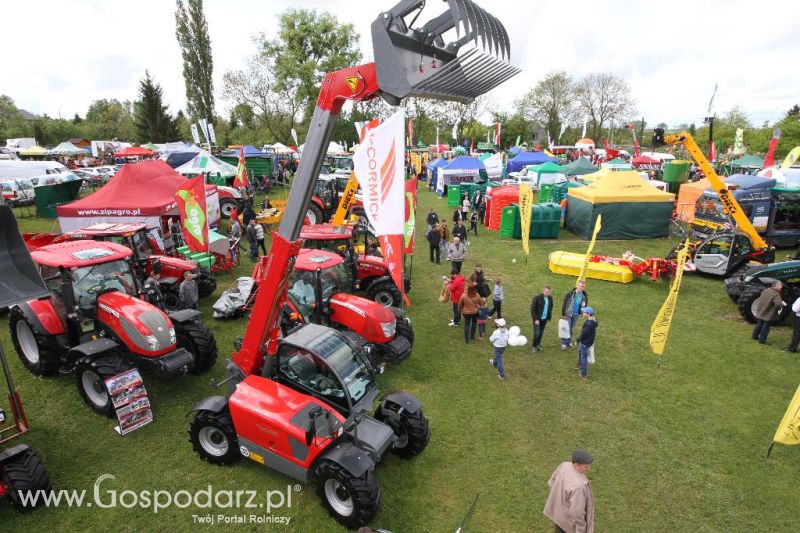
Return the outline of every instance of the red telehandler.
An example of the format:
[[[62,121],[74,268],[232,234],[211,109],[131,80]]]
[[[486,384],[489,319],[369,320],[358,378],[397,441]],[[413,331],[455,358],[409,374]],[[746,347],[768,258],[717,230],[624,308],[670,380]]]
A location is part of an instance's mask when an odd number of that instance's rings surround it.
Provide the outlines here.
[[[226,365],[227,394],[206,398],[195,405],[188,431],[193,448],[203,459],[215,464],[229,464],[243,456],[304,482],[315,483],[330,514],[344,526],[355,529],[369,522],[380,510],[380,492],[373,469],[389,450],[406,459],[422,452],[429,442],[430,429],[420,401],[404,391],[385,394],[373,415],[368,415],[379,396],[373,369],[357,337],[317,324],[306,324],[281,337],[280,322],[294,265],[301,247],[300,233],[332,133],[345,100],[367,101],[379,96],[394,106],[406,97],[428,97],[468,103],[520,71],[509,63],[509,39],[502,23],[469,0],[448,0],[449,9],[420,26],[413,27],[425,5],[425,0],[405,0],[377,17],[371,25],[375,62],[328,73],[323,80],[317,106],[312,117],[302,159],[279,227],[273,236],[271,253],[261,258],[259,288],[242,344]]]

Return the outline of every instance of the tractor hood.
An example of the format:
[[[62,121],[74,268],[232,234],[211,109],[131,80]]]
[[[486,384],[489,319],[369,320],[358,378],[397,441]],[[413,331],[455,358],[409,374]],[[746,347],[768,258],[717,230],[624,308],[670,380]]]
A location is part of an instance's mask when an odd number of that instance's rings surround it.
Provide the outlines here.
[[[196,262],[190,260],[168,256],[157,256],[162,265],[162,268],[167,267],[173,269],[180,270],[181,272],[186,271],[191,271],[197,268]]]
[[[175,334],[173,326],[168,316],[158,308],[137,298],[121,292],[114,291],[101,294],[97,299],[97,309],[98,321],[102,323],[114,333],[132,352],[145,357],[153,357],[162,355],[169,352],[175,348]]]
[[[361,297],[346,293],[337,293],[330,297],[329,303],[331,314],[331,322],[340,324],[357,333],[370,343],[383,344],[390,342],[395,337],[396,317],[390,310],[375,302]]]
[[[387,264],[384,258],[378,256],[362,254],[358,256],[359,267],[373,270],[380,275],[388,272]]]

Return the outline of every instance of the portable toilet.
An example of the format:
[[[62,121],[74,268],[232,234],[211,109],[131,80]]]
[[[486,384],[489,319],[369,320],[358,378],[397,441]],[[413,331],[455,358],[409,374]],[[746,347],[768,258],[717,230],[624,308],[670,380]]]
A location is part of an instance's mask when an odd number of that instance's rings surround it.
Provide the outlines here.
[[[503,208],[519,201],[519,188],[516,186],[503,186],[491,188],[491,201],[487,207],[487,216],[489,220],[488,226],[490,230],[499,231],[500,229]]]
[[[514,204],[510,204],[502,209],[501,220],[499,230],[499,237],[504,238],[510,238],[514,237],[515,228],[519,228],[520,221],[518,205]]]

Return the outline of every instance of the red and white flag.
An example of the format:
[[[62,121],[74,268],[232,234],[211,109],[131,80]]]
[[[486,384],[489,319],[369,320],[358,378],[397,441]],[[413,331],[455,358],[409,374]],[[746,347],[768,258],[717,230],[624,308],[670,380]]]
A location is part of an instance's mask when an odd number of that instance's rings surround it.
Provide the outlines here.
[[[499,147],[501,144],[501,123],[497,121],[495,129],[495,137],[494,144]]]
[[[393,279],[402,292],[403,288],[402,272],[403,260],[403,243],[405,216],[404,139],[405,111],[401,109],[378,126],[372,127],[368,125],[361,142],[353,155],[354,171],[363,192],[363,201],[365,212],[379,239],[382,251]]]
[[[237,169],[233,184],[235,187],[248,186],[249,184],[245,159],[244,152],[244,146],[240,150],[240,151]]]

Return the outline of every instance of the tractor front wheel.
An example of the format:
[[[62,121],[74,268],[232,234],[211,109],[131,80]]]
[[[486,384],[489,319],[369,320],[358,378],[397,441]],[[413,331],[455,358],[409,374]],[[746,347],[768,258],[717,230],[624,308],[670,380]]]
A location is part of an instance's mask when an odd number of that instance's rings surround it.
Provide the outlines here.
[[[239,210],[239,203],[236,199],[232,198],[224,198],[220,200],[220,213],[221,217],[225,219],[229,219],[234,209]]]
[[[8,490],[8,497],[13,506],[20,512],[26,512],[43,503],[42,493],[48,493],[52,491],[50,479],[44,465],[36,453],[32,449],[28,449],[3,464],[2,479]],[[22,500],[20,493],[24,493],[28,496],[35,496],[38,491],[39,496],[32,505]]]
[[[325,219],[323,211],[319,206],[312,202],[311,202],[308,209],[307,214],[308,222],[312,225],[321,224],[325,222]]]
[[[398,456],[404,458],[411,458],[422,452],[428,445],[431,432],[428,419],[424,415],[421,408],[413,414],[406,411],[398,412],[392,410],[393,404],[389,403],[380,407],[375,414],[375,418],[391,427],[396,437],[392,450]]]
[[[393,281],[389,280],[386,280],[377,282],[370,286],[368,290],[368,298],[385,307],[391,307],[389,306],[399,307],[402,302],[402,294]]]
[[[161,287],[164,307],[167,311],[173,311],[178,310],[179,304],[179,286],[178,282],[173,284]]]
[[[396,335],[406,338],[413,348],[415,336],[414,333],[413,328],[410,322],[405,316],[401,318],[397,318],[396,325]]]
[[[9,319],[10,332],[14,346],[24,366],[35,375],[42,376],[55,374],[61,366],[61,359],[57,343],[54,337],[36,335],[33,327],[19,308],[14,307],[11,311]]]
[[[211,272],[205,269],[201,269],[197,278],[198,294],[200,298],[205,298],[212,295],[215,291],[217,287],[217,283],[215,278]]]
[[[188,323],[175,324],[176,340],[178,347],[184,348],[194,355],[194,362],[189,368],[189,373],[198,374],[206,371],[213,367],[217,358],[218,352],[215,338],[213,332],[204,324],[200,322],[186,322]]]
[[[325,461],[318,467],[316,475],[318,482],[319,494],[330,515],[347,528],[355,529],[365,525],[375,517],[380,508],[380,492],[375,475],[372,471],[368,469],[361,477],[354,477],[341,466],[329,461]]]
[[[741,292],[738,299],[737,304],[738,309],[742,317],[748,322],[755,323],[756,319],[752,312],[752,305],[753,303],[767,287],[763,285],[752,285],[744,288]]]
[[[205,460],[213,464],[222,465],[228,465],[238,460],[241,456],[236,434],[230,413],[226,409],[221,412],[215,412],[204,410],[198,411],[188,427],[189,440],[192,444],[194,450]]]
[[[79,392],[86,404],[97,413],[112,418],[114,417],[115,411],[109,392],[104,381],[108,378],[124,372],[132,368],[127,361],[117,354],[111,354],[98,357],[80,359],[76,365],[76,379]]]

